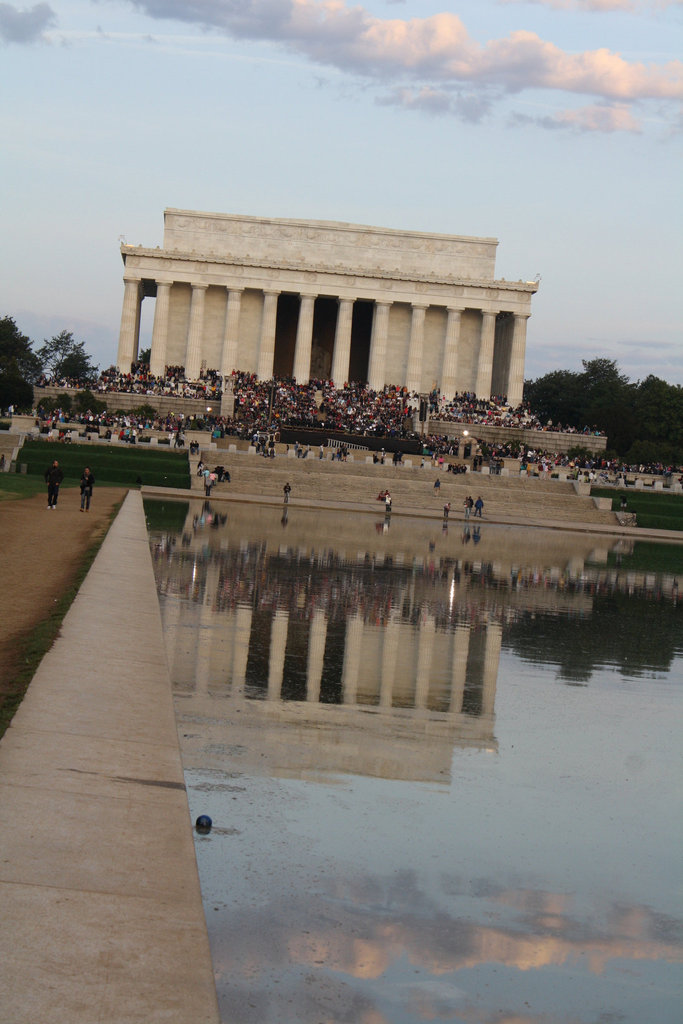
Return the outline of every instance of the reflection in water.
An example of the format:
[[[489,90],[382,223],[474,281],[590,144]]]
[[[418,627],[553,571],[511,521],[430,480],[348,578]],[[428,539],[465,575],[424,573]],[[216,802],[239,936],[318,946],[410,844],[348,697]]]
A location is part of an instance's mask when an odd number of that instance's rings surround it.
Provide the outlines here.
[[[208,812],[216,827],[196,843],[223,1020],[246,1022],[357,1021],[373,1024],[435,1020],[478,1022],[672,1022],[680,1020],[681,995],[671,968],[682,961],[681,914],[671,900],[679,879],[679,747],[671,722],[680,717],[681,613],[674,575],[620,568],[624,546],[590,538],[393,518],[389,527],[372,519],[231,506],[225,522],[208,504],[191,506],[180,534],[150,534],[193,816]],[[586,689],[547,686],[555,675]]]

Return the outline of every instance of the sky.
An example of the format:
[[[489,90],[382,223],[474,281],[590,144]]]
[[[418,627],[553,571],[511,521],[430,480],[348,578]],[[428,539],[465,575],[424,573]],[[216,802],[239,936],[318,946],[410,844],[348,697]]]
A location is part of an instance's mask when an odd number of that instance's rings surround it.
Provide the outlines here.
[[[540,281],[528,325],[526,376],[531,379],[556,369],[581,370],[581,360],[607,356],[634,382],[652,374],[683,386],[683,59],[683,0],[236,0],[50,0],[25,7],[0,1],[0,208],[3,242],[0,260],[0,316],[10,315],[36,344],[64,329],[70,330],[103,369],[115,361],[123,293],[120,243],[162,246],[165,207],[272,217],[308,218],[499,239],[496,277]],[[152,302],[143,303],[142,347],[151,336]]]

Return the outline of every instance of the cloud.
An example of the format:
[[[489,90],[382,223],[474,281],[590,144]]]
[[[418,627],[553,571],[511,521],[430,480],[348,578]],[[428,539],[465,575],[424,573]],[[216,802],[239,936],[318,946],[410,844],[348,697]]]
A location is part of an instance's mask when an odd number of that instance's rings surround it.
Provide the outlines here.
[[[424,86],[416,90],[398,87],[378,99],[378,105],[393,106],[408,110],[416,110],[435,115],[452,115],[471,123],[479,123],[491,109],[493,102],[491,98],[483,92],[458,92],[454,94],[447,91],[429,86]]]
[[[28,9],[18,9],[9,4],[0,3],[0,40],[6,43],[31,43],[42,40],[44,31],[56,25],[56,16],[51,7],[46,3],[39,3]]]
[[[642,125],[625,106],[596,105],[595,104],[572,110],[563,110],[552,116],[536,118],[520,114],[513,115],[514,122],[522,124],[533,124],[546,128],[572,130],[578,132],[592,132],[611,133],[619,131],[638,133],[642,132]]]
[[[277,43],[321,65],[362,76],[379,84],[395,83],[399,105],[458,113],[458,99],[448,99],[443,90],[472,87],[498,90],[501,96],[533,89],[587,95],[603,101],[628,102],[683,99],[683,61],[660,63],[632,62],[605,48],[570,54],[531,31],[519,30],[482,44],[471,38],[459,16],[448,11],[423,18],[378,18],[359,6],[349,7],[344,0],[131,0],[132,4],[151,17],[195,23],[207,29],[216,29],[234,38]],[[634,130],[632,122],[621,114],[622,129],[618,117],[605,118],[601,129],[597,118],[595,130]],[[409,81],[418,83],[417,91],[400,92]],[[615,4],[623,0],[590,0],[595,3]]]

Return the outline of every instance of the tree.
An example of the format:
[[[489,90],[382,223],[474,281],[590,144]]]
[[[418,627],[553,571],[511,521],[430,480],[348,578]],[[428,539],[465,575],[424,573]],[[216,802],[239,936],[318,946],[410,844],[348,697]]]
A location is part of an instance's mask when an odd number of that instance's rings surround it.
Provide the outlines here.
[[[139,353],[138,360],[139,363],[149,366],[151,358],[151,348],[146,348]]]
[[[37,380],[43,368],[40,359],[32,350],[32,343],[29,338],[21,333],[12,317],[6,316],[0,319],[0,372],[8,373],[31,383]]]
[[[45,340],[43,346],[39,349],[37,354],[42,363],[45,372],[56,377],[73,379],[79,382],[87,383],[95,380],[98,372],[98,367],[92,364],[90,357],[85,351],[85,342],[75,342],[72,332],[64,330],[49,340]]]
[[[556,370],[534,381],[525,381],[524,392],[524,400],[544,424],[551,419],[556,426],[559,422],[565,427],[570,426],[580,428],[586,425],[583,415],[583,399],[580,374],[566,370]]]
[[[0,410],[4,410],[12,406],[17,410],[31,410],[33,403],[33,386],[13,369],[6,371],[0,371]]]

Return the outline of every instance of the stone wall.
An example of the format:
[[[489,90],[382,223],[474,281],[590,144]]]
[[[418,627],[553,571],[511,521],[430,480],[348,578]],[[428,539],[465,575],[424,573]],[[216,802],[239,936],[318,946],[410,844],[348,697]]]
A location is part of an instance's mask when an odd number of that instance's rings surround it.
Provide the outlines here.
[[[93,392],[94,397],[105,403],[109,411],[123,410],[127,412],[145,405],[153,406],[162,416],[167,414],[203,417],[210,405],[213,415],[221,414],[227,402],[232,409],[232,396],[227,397],[223,403],[197,399],[177,398],[171,396],[122,393],[105,393]],[[48,386],[43,388],[34,388],[34,405],[38,405],[42,398],[56,398],[60,395],[67,394],[72,398],[72,404],[79,391],[75,389]],[[224,416],[232,413],[223,411]]]
[[[587,434],[571,434],[555,432],[450,422],[432,419],[425,423],[425,433],[441,434],[450,437],[461,437],[466,430],[470,437],[482,442],[503,444],[519,442],[536,451],[565,452],[575,447],[583,447],[594,453],[600,453],[606,449],[608,441],[606,437]]]

